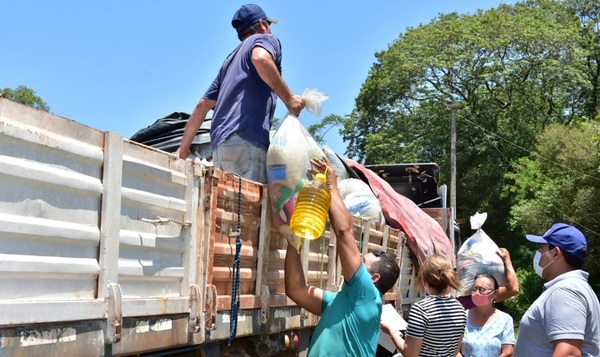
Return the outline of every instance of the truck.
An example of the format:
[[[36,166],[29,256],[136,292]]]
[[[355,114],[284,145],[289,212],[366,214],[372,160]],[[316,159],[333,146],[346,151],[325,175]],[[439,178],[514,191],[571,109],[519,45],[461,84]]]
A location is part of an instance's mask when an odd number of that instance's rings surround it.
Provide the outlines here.
[[[245,356],[306,355],[311,332],[319,318],[300,308],[285,295],[283,269],[287,242],[271,224],[267,185],[246,180],[230,173],[125,139],[117,133],[100,131],[75,121],[0,98],[0,312],[0,356],[130,356],[192,353],[205,356]],[[396,257],[402,273],[395,287],[384,296],[384,301],[405,312],[420,294],[415,287],[416,257],[407,244],[407,235],[400,229],[354,218],[357,243],[363,254],[374,249],[384,249]],[[329,228],[320,239],[306,242],[301,248],[303,267],[309,284],[334,292],[341,286],[342,277],[333,234]],[[438,211],[428,213],[442,224],[451,214],[451,208],[440,207]]]

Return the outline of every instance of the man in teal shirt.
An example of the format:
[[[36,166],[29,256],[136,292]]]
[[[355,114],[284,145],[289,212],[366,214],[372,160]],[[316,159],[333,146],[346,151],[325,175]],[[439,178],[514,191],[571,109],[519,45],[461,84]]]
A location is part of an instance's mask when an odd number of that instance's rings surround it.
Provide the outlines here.
[[[371,252],[362,259],[355,240],[352,218],[344,203],[337,186],[337,177],[329,160],[323,161],[314,159],[310,161],[319,173],[328,172],[327,182],[331,191],[331,203],[329,213],[329,218],[336,237],[336,243],[345,283],[341,290],[336,293],[328,292],[313,286],[307,286],[298,252],[289,244],[285,261],[285,281],[286,295],[303,308],[310,312],[321,316],[311,340],[309,348],[309,356],[374,356],[376,351],[379,338],[383,294],[392,288],[399,276],[399,267],[394,257],[383,251]]]

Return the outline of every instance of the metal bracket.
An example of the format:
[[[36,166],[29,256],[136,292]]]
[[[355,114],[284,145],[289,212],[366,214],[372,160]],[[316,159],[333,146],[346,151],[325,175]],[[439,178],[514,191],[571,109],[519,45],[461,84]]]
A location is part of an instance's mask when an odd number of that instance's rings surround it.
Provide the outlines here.
[[[109,283],[107,286],[107,295],[105,299],[106,303],[107,318],[107,322],[105,334],[105,343],[110,344],[118,343],[121,339],[122,323],[122,292],[119,284],[113,283]]]
[[[156,219],[140,218],[144,222],[150,223],[156,226],[161,225],[165,225],[170,223],[174,223],[179,225],[185,228],[190,227],[192,223],[189,221],[182,221],[164,217],[158,216],[156,216]]]
[[[189,303],[190,311],[188,325],[190,333],[198,333],[201,327],[199,305],[201,295],[200,288],[197,284],[191,284],[190,287],[190,299]]]
[[[266,324],[268,320],[269,315],[270,301],[270,291],[268,286],[266,285],[262,285],[261,290],[261,295],[260,299],[261,307],[261,313],[260,324]]]
[[[206,328],[208,331],[212,331],[216,329],[217,325],[217,309],[218,299],[216,286],[212,285],[206,285],[205,304],[205,310],[204,308],[205,314]]]

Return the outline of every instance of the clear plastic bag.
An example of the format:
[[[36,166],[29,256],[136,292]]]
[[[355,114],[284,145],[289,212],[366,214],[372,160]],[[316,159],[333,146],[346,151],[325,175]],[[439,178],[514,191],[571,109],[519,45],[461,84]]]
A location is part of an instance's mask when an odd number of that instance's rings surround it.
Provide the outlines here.
[[[267,180],[272,211],[272,222],[282,235],[284,235],[298,250],[303,242],[293,237],[289,225],[290,219],[296,204],[298,192],[310,178],[307,169],[312,158],[321,158],[325,155],[314,139],[296,116],[288,114],[280,127],[273,136],[267,154]],[[320,115],[322,104],[328,97],[324,94],[314,89],[306,89],[302,96],[306,104],[305,108],[311,113],[316,116]]]
[[[312,88],[307,88],[302,95],[302,97],[305,103],[305,109],[315,116],[316,118],[320,118],[322,107],[322,103],[329,98],[326,94]]]
[[[500,286],[505,286],[506,280],[504,266],[502,259],[496,253],[498,247],[494,241],[481,229],[487,217],[487,213],[477,213],[471,217],[471,228],[477,231],[463,243],[457,254],[457,272],[461,285],[461,289],[458,293],[458,296],[470,295],[475,279],[480,274],[490,274],[495,278]]]

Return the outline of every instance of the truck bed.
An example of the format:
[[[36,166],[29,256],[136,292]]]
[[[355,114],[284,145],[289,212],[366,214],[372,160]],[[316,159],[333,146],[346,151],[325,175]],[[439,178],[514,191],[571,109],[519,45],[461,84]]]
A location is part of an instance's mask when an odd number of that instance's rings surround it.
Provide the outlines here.
[[[270,224],[267,186],[197,163],[178,159],[173,155],[129,141],[114,133],[99,131],[71,120],[37,110],[0,98],[0,285],[0,356],[95,356],[128,355],[187,346],[221,346],[230,338],[232,281],[237,234],[242,241],[236,339],[260,340],[264,336],[305,331],[316,324],[317,318],[297,306],[285,296],[283,268],[287,241]],[[415,266],[403,232],[355,219],[356,241],[363,253],[375,249],[385,249],[396,256],[401,267],[401,277],[395,288],[385,295],[385,300],[407,308],[415,298],[414,285]],[[333,235],[328,229],[321,239],[303,243],[302,252],[303,264],[309,283],[331,291],[339,288],[341,275]]]

